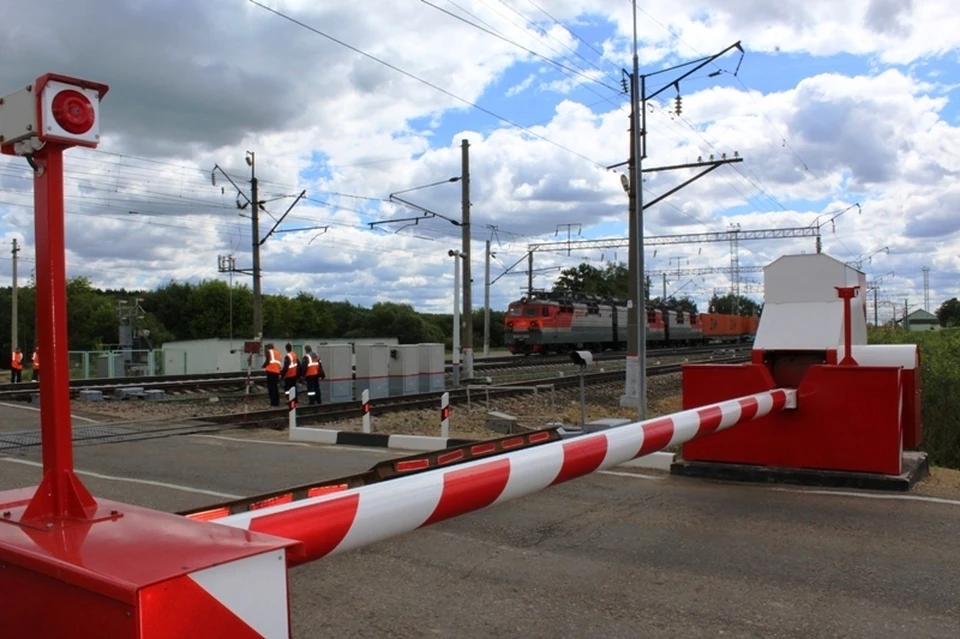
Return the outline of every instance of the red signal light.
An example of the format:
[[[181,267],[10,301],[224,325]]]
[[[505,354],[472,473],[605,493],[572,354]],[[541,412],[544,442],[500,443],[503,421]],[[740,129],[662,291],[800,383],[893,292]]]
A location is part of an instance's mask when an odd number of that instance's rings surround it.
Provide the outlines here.
[[[89,99],[80,92],[73,90],[65,90],[58,93],[52,100],[51,109],[57,124],[65,130],[76,135],[84,134],[92,128],[95,123],[95,110]]]

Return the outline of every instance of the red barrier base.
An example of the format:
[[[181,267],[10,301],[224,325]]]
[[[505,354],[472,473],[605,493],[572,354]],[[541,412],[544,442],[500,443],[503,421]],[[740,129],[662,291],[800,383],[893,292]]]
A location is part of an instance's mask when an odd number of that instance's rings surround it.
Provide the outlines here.
[[[0,492],[0,607],[3,611],[3,637],[70,637],[74,639],[168,639],[189,637],[247,639],[266,637],[288,638],[290,633],[285,552],[295,542],[107,500],[98,500],[97,513],[90,521],[51,522],[47,529],[21,525],[18,520],[36,488]]]
[[[890,367],[810,365],[798,382],[797,410],[784,411],[684,444],[681,455],[688,468],[691,462],[748,465],[788,471],[828,471],[844,473],[869,473],[896,477],[903,474],[901,404],[903,382],[900,369]],[[683,410],[774,388],[776,384],[767,366],[755,363],[742,365],[684,365],[683,370]],[[822,475],[819,481],[827,481],[828,475]]]

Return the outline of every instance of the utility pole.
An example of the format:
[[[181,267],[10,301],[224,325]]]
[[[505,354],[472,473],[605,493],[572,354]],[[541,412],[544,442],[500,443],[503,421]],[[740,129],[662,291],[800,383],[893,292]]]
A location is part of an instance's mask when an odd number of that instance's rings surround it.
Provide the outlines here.
[[[929,277],[930,267],[924,265],[923,269],[924,293],[924,308],[928,313],[930,309],[929,286]]]
[[[18,291],[18,277],[17,273],[18,261],[18,253],[21,250],[15,237],[12,241],[12,288],[11,329],[11,353],[18,347],[18,301],[17,297]]]
[[[662,292],[661,303],[665,303],[667,296],[667,280],[666,273],[662,273]]]
[[[490,335],[490,262],[492,254],[491,251],[491,241],[486,239],[485,264],[485,281],[484,314],[484,328],[483,357],[489,357]]]
[[[740,290],[739,286],[740,282],[739,263],[739,247],[738,234],[741,228],[739,224],[731,224],[728,229],[732,233],[730,242],[731,246],[730,260],[731,264],[731,292],[733,313],[737,315],[739,308],[739,304]]]
[[[467,139],[462,139],[461,143],[462,159],[462,170],[461,174],[462,190],[462,251],[464,255],[463,280],[463,293],[464,333],[463,337],[464,363],[464,371],[467,379],[473,378],[473,340],[471,255],[470,249],[471,241],[470,204],[469,143]]]
[[[555,236],[557,236],[561,227],[566,227],[567,231],[567,238],[568,246],[572,239],[571,235],[571,231],[573,226],[578,226],[578,236],[580,236],[582,232],[582,225],[578,223],[574,224],[568,224],[562,224],[558,225],[555,232]],[[568,248],[568,256],[570,256],[571,252],[570,248]]]
[[[528,297],[532,297],[533,285],[533,252],[531,251],[527,254],[528,260],[528,287],[527,285],[528,293]]]
[[[251,187],[252,247],[253,255],[252,259],[253,277],[253,328],[255,341],[261,341],[263,337],[262,303],[260,250],[259,217],[258,183],[255,172],[255,153],[248,150],[246,160],[251,169]]]
[[[636,401],[640,421],[646,418],[646,327],[645,297],[643,293],[644,270],[642,182],[642,168],[641,137],[644,133],[640,126],[641,115],[645,116],[639,97],[638,82],[646,82],[639,75],[639,66],[637,33],[636,0],[633,0],[633,46],[632,73],[630,77],[631,110],[630,115],[631,140],[629,162],[629,235],[628,284],[633,300],[628,300],[626,375],[626,393],[621,399],[622,407]]]
[[[454,310],[452,356],[452,364],[453,386],[458,387],[460,383],[460,345],[461,337],[460,314],[459,296],[460,292],[460,260],[465,257],[461,251],[448,250],[448,256],[454,257],[454,298],[453,302]]]

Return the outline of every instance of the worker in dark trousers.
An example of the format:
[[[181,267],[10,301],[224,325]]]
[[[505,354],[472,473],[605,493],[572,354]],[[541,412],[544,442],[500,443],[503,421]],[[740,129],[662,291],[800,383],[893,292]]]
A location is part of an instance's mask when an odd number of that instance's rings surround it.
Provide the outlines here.
[[[304,349],[304,357],[301,361],[301,376],[305,378],[308,398],[308,404],[322,404],[322,399],[319,387],[319,379],[325,379],[325,375],[319,355],[313,353],[311,345],[306,345]]]
[[[279,352],[272,343],[267,343],[265,351],[265,359],[263,367],[266,373],[266,381],[270,404],[272,406],[280,406],[279,393],[279,380],[281,373],[281,361]]]
[[[22,379],[23,359],[23,354],[20,348],[18,346],[12,354],[11,369],[11,383],[20,383]]]
[[[291,344],[287,343],[285,347],[287,352],[284,358],[281,373],[284,384],[284,391],[287,391],[296,385],[299,374],[299,363],[297,355],[293,350]]]

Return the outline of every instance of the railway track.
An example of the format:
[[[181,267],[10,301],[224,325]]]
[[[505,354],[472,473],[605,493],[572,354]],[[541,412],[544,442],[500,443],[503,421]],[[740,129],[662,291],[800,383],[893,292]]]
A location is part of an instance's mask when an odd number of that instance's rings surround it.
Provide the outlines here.
[[[468,388],[458,388],[449,390],[374,399],[370,401],[370,416],[377,416],[393,412],[437,408],[444,392],[449,393],[450,405],[467,403]],[[312,405],[299,404],[297,408],[297,420],[299,425],[308,425],[348,419],[359,419],[364,414],[358,402],[343,402],[334,404]],[[202,418],[206,421],[216,424],[231,424],[244,427],[284,428],[289,422],[289,410],[285,407],[281,409],[219,415]],[[482,385],[484,395],[500,398],[530,393],[529,386],[551,386],[558,390],[579,386],[579,375],[561,377],[557,376],[498,384]],[[584,373],[584,385],[591,385],[623,380],[625,376],[625,370]],[[684,363],[675,363],[647,367],[647,376],[651,377],[680,372]],[[738,355],[732,357],[710,359],[709,363],[740,363],[749,361],[749,356]],[[475,386],[472,393],[478,393]]]
[[[122,395],[124,389],[162,390],[166,393],[186,397],[202,393],[207,394],[218,391],[230,393],[243,392],[248,374],[244,372],[222,372],[202,374],[86,379],[75,379],[70,381],[71,397],[77,399],[82,391],[99,391],[106,397]],[[496,372],[520,368],[548,367],[571,363],[570,356],[558,355],[554,356],[511,356],[482,359],[474,362],[475,368],[481,378]],[[712,353],[725,349],[743,349],[745,345],[717,345],[680,348],[664,348],[652,349],[649,354],[663,357]],[[34,393],[39,391],[38,385],[32,382],[23,382],[19,384],[0,384],[0,401],[29,401]],[[596,362],[625,359],[625,352],[601,352],[593,354]],[[265,376],[262,370],[255,370],[250,372],[250,379],[253,384],[263,384]],[[449,364],[447,370],[448,376],[452,368]]]

